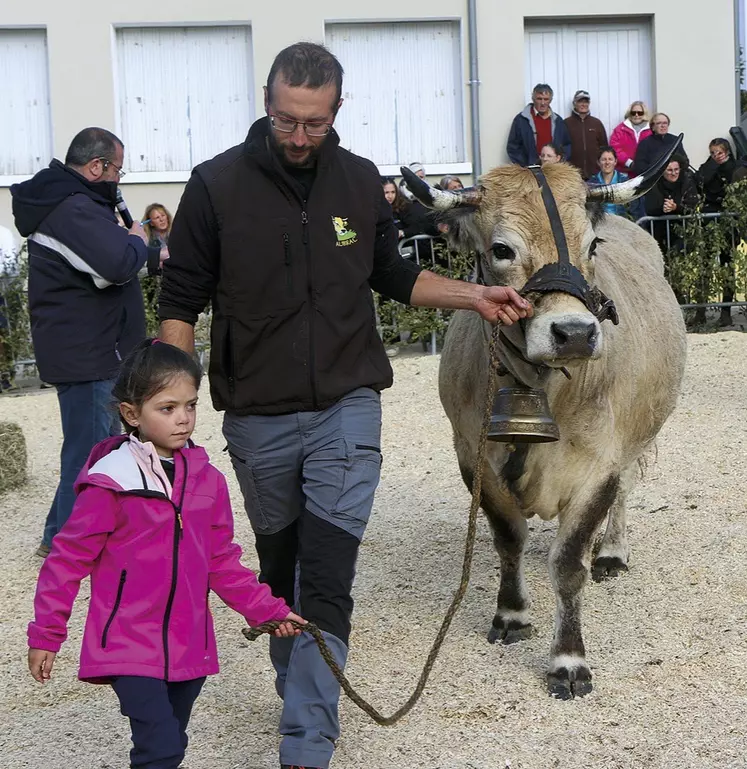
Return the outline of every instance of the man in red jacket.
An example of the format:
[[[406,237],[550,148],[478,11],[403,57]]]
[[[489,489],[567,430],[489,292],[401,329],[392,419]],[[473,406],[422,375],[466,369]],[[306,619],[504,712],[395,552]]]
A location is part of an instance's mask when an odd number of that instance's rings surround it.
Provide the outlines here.
[[[564,120],[571,140],[571,150],[569,161],[581,171],[583,177],[586,181],[598,171],[597,159],[600,149],[608,145],[606,130],[601,121],[590,114],[590,94],[584,90],[579,90],[574,94],[572,114]]]

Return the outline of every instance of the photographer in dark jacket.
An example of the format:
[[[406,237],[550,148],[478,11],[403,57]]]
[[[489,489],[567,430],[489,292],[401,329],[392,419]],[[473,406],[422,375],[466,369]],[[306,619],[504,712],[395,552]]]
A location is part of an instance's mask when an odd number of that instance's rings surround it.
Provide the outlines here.
[[[731,147],[727,139],[717,138],[711,141],[709,145],[709,158],[699,168],[695,178],[704,200],[702,209],[704,213],[719,213],[723,211],[723,203],[726,193],[726,187],[732,182],[736,169],[736,164],[732,156]],[[727,267],[723,285],[723,302],[732,302],[734,298],[735,275],[732,263],[732,251],[731,246],[727,246],[719,255],[721,265]],[[723,327],[731,325],[731,307],[721,307],[719,324]]]
[[[376,329],[371,289],[404,303],[447,308],[472,308],[489,321],[513,322],[532,313],[531,307],[510,288],[480,286],[439,277],[398,256],[397,233],[375,164],[341,148],[333,124],[341,104],[342,67],[323,46],[301,42],[282,51],[272,64],[265,91],[265,116],[252,125],[246,142],[195,168],[185,190],[170,236],[171,259],[166,264],[160,302],[161,338],[192,352],[196,318],[212,297],[210,384],[215,408],[226,411],[223,430],[255,536],[263,581],[320,627],[337,662],[345,665],[353,604],[351,593],[358,549],[371,511],[381,466],[381,390],[392,385],[392,370]],[[294,639],[270,639],[270,655],[277,674],[276,689],[282,698],[280,762],[283,767],[328,767],[339,733],[338,710],[339,688],[312,638],[305,632]]]
[[[73,138],[64,163],[55,160],[31,179],[11,187],[16,228],[28,241],[29,265],[28,292],[33,343],[38,371],[43,381],[56,385],[63,432],[60,479],[37,554],[45,557],[55,535],[70,516],[74,500],[73,484],[94,445],[109,435],[119,433],[119,419],[111,400],[111,391],[120,361],[145,335],[143,300],[136,274],[147,262],[151,271],[158,271],[161,252],[146,247],[146,235],[137,221],[129,231],[119,225],[114,212],[118,179],[122,178],[124,144],[110,132],[100,128],[86,128]]]

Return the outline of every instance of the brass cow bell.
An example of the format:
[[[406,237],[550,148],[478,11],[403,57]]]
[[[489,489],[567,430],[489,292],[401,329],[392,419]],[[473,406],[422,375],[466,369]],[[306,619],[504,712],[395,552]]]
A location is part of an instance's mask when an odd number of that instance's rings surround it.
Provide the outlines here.
[[[495,396],[487,440],[511,443],[537,443],[557,441],[559,437],[559,429],[550,412],[546,393],[542,390],[522,387],[504,387],[499,389]]]

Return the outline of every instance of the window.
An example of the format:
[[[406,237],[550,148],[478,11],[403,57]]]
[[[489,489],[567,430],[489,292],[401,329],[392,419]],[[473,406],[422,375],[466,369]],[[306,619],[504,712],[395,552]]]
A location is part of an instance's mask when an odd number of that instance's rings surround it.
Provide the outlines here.
[[[465,162],[460,31],[458,22],[427,22],[411,23],[386,23],[327,24],[325,41],[341,62],[345,71],[343,90],[344,104],[335,123],[342,145],[382,166],[397,166],[417,161],[429,166]]]
[[[0,176],[23,176],[32,174],[46,166],[53,158],[46,31],[37,29],[0,29],[0,146]]]
[[[591,113],[603,122],[609,134],[622,120],[631,101],[642,100],[651,108],[652,87],[650,26],[647,20],[633,19],[619,22],[540,23],[528,22],[525,29],[525,82],[529,101],[532,87],[539,82],[548,83],[554,90],[553,109],[564,118],[571,114],[573,93],[580,89],[587,90],[591,97]]]
[[[187,27],[119,28],[116,33],[119,124],[126,150],[125,161],[128,172],[135,172],[128,180],[137,181],[137,172],[181,172],[181,177],[195,165],[243,141],[254,115],[250,28],[246,26],[218,26],[214,27]]]

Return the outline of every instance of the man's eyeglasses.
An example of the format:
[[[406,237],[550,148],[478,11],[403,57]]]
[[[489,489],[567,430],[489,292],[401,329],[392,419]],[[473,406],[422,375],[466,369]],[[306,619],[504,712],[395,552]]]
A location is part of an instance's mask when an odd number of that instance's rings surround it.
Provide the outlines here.
[[[120,179],[124,178],[127,174],[122,169],[122,167],[118,166],[112,161],[108,159],[103,157],[99,157],[98,160],[102,161],[104,172],[107,167],[111,165],[115,168]]]
[[[332,123],[313,121],[307,122],[299,121],[270,114],[270,121],[273,128],[284,133],[293,133],[298,125],[302,126],[307,136],[314,137],[319,137],[327,135],[330,131],[332,127]]]
[[[631,116],[642,116],[645,114],[644,111],[640,111],[634,110],[630,112]]]

